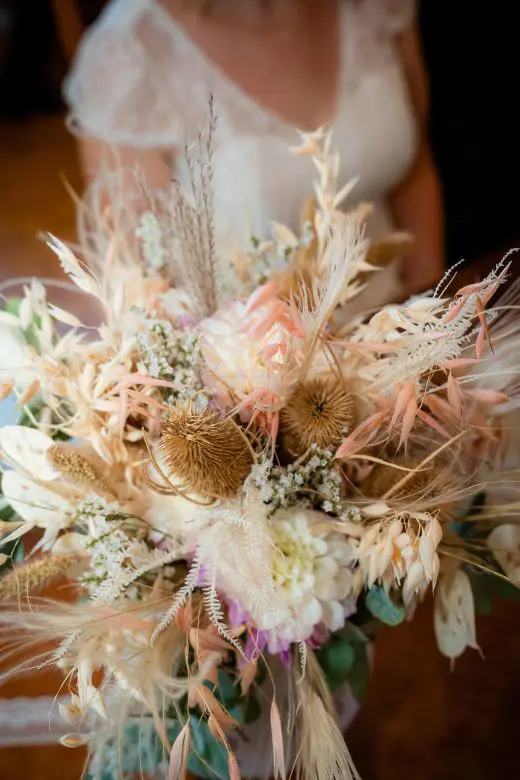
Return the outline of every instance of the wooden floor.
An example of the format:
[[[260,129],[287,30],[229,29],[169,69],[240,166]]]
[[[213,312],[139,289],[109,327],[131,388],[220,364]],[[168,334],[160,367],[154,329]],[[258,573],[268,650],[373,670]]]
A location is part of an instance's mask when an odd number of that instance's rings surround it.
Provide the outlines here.
[[[383,632],[377,643],[374,674],[365,704],[346,738],[363,780],[483,780],[519,777],[518,742],[520,729],[520,605],[499,604],[493,617],[478,620],[478,634],[483,657],[471,650],[450,671],[449,664],[436,650],[433,634],[431,604],[424,605],[413,623]],[[39,230],[49,230],[67,239],[74,235],[73,207],[59,176],[65,176],[76,189],[80,185],[73,143],[64,129],[61,118],[49,118],[18,126],[0,125],[0,278],[29,274],[59,276],[59,270],[52,254],[36,240]],[[83,754],[64,748],[0,749],[0,780],[77,780],[81,774]],[[57,681],[51,674],[38,680],[14,682],[0,692],[4,696],[54,693]]]

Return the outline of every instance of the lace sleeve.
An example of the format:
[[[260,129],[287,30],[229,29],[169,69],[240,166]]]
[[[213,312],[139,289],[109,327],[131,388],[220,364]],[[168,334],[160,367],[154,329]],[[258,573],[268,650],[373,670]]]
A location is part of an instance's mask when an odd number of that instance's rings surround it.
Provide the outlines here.
[[[392,36],[401,34],[412,24],[415,18],[416,10],[416,0],[364,0],[367,4],[370,15],[377,27],[382,31]]]
[[[185,94],[183,73],[189,69],[189,51],[179,51],[179,41],[175,35],[175,26],[160,5],[152,0],[112,0],[99,19],[87,32],[80,46],[72,68],[65,81],[63,89],[64,98],[69,108],[69,122],[73,131],[114,144],[142,148],[173,148],[183,143],[193,130],[190,125],[207,109],[209,88],[204,90],[204,82],[197,84],[198,88]]]

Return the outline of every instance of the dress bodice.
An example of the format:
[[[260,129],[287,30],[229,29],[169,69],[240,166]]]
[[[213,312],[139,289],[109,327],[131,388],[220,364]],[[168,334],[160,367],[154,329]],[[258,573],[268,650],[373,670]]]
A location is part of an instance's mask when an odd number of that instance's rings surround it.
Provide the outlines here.
[[[215,139],[215,222],[219,236],[245,246],[252,234],[262,237],[268,235],[271,218],[295,228],[303,198],[312,193],[315,170],[309,158],[290,155],[287,148],[299,141],[296,129],[258,104],[208,59],[157,0],[112,0],[98,21],[86,34],[64,89],[71,112],[72,122],[85,133],[117,145],[167,150],[181,148],[208,119],[208,95],[212,93],[219,124]],[[341,68],[333,129],[333,146],[340,156],[340,185],[354,177],[360,177],[352,197],[373,202],[376,206],[369,231],[374,236],[391,229],[384,203],[385,195],[403,177],[416,151],[416,124],[396,43],[397,36],[413,22],[414,0],[343,0],[341,7]]]

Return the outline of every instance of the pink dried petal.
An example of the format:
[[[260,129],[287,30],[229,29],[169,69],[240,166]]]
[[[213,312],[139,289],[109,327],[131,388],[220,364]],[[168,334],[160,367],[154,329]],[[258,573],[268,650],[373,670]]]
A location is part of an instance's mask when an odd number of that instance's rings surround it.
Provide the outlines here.
[[[406,444],[416,419],[418,409],[415,397],[413,397],[408,403],[404,414],[401,435],[399,445]]]
[[[417,415],[419,419],[431,428],[440,434],[450,440],[451,436],[447,430],[442,426],[432,417],[427,413],[422,410],[418,410]]]
[[[482,404],[489,405],[494,405],[506,403],[510,400],[507,394],[488,388],[475,388],[477,389],[466,390],[465,394]]]
[[[402,387],[399,393],[398,393],[393,416],[390,425],[391,429],[395,426],[400,417],[402,417],[410,402],[415,395],[416,391],[415,383],[409,379]]]
[[[447,382],[447,392],[449,403],[454,410],[458,418],[461,419],[463,409],[462,394],[457,380],[453,376],[450,371]]]
[[[474,358],[462,358],[458,359],[446,360],[441,367],[447,370],[449,370],[466,367],[478,363],[478,359]]]
[[[246,305],[245,310],[246,315],[260,308],[273,299],[277,298],[278,289],[276,283],[271,280],[256,290],[249,298]]]
[[[463,308],[466,302],[467,298],[462,298],[458,303],[454,305],[446,315],[443,320],[443,324],[448,324],[456,318]]]

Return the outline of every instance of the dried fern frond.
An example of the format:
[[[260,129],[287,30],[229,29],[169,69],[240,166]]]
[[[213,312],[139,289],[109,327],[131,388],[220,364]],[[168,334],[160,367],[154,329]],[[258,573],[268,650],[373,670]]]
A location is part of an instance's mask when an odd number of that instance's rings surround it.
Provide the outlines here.
[[[355,415],[353,398],[341,380],[316,378],[298,384],[281,413],[281,427],[286,448],[294,456],[303,455],[314,443],[321,449],[336,446],[352,431]]]
[[[71,554],[47,556],[32,560],[24,564],[15,567],[0,579],[0,601],[10,601],[30,593],[40,591],[52,581],[66,575],[70,568],[81,560],[81,556],[75,552]]]
[[[114,492],[95,466],[91,461],[75,448],[65,445],[55,444],[47,450],[47,458],[54,467],[73,482],[78,485],[88,486],[97,493],[114,497]]]
[[[223,418],[219,412],[212,410],[205,410],[199,414],[188,407],[178,405],[169,409],[161,430],[160,447],[165,464],[173,477],[180,479],[186,489],[198,495],[216,498],[226,498],[235,495],[241,488],[245,479],[249,474],[254,461],[252,450],[245,436],[236,424],[230,418]]]

